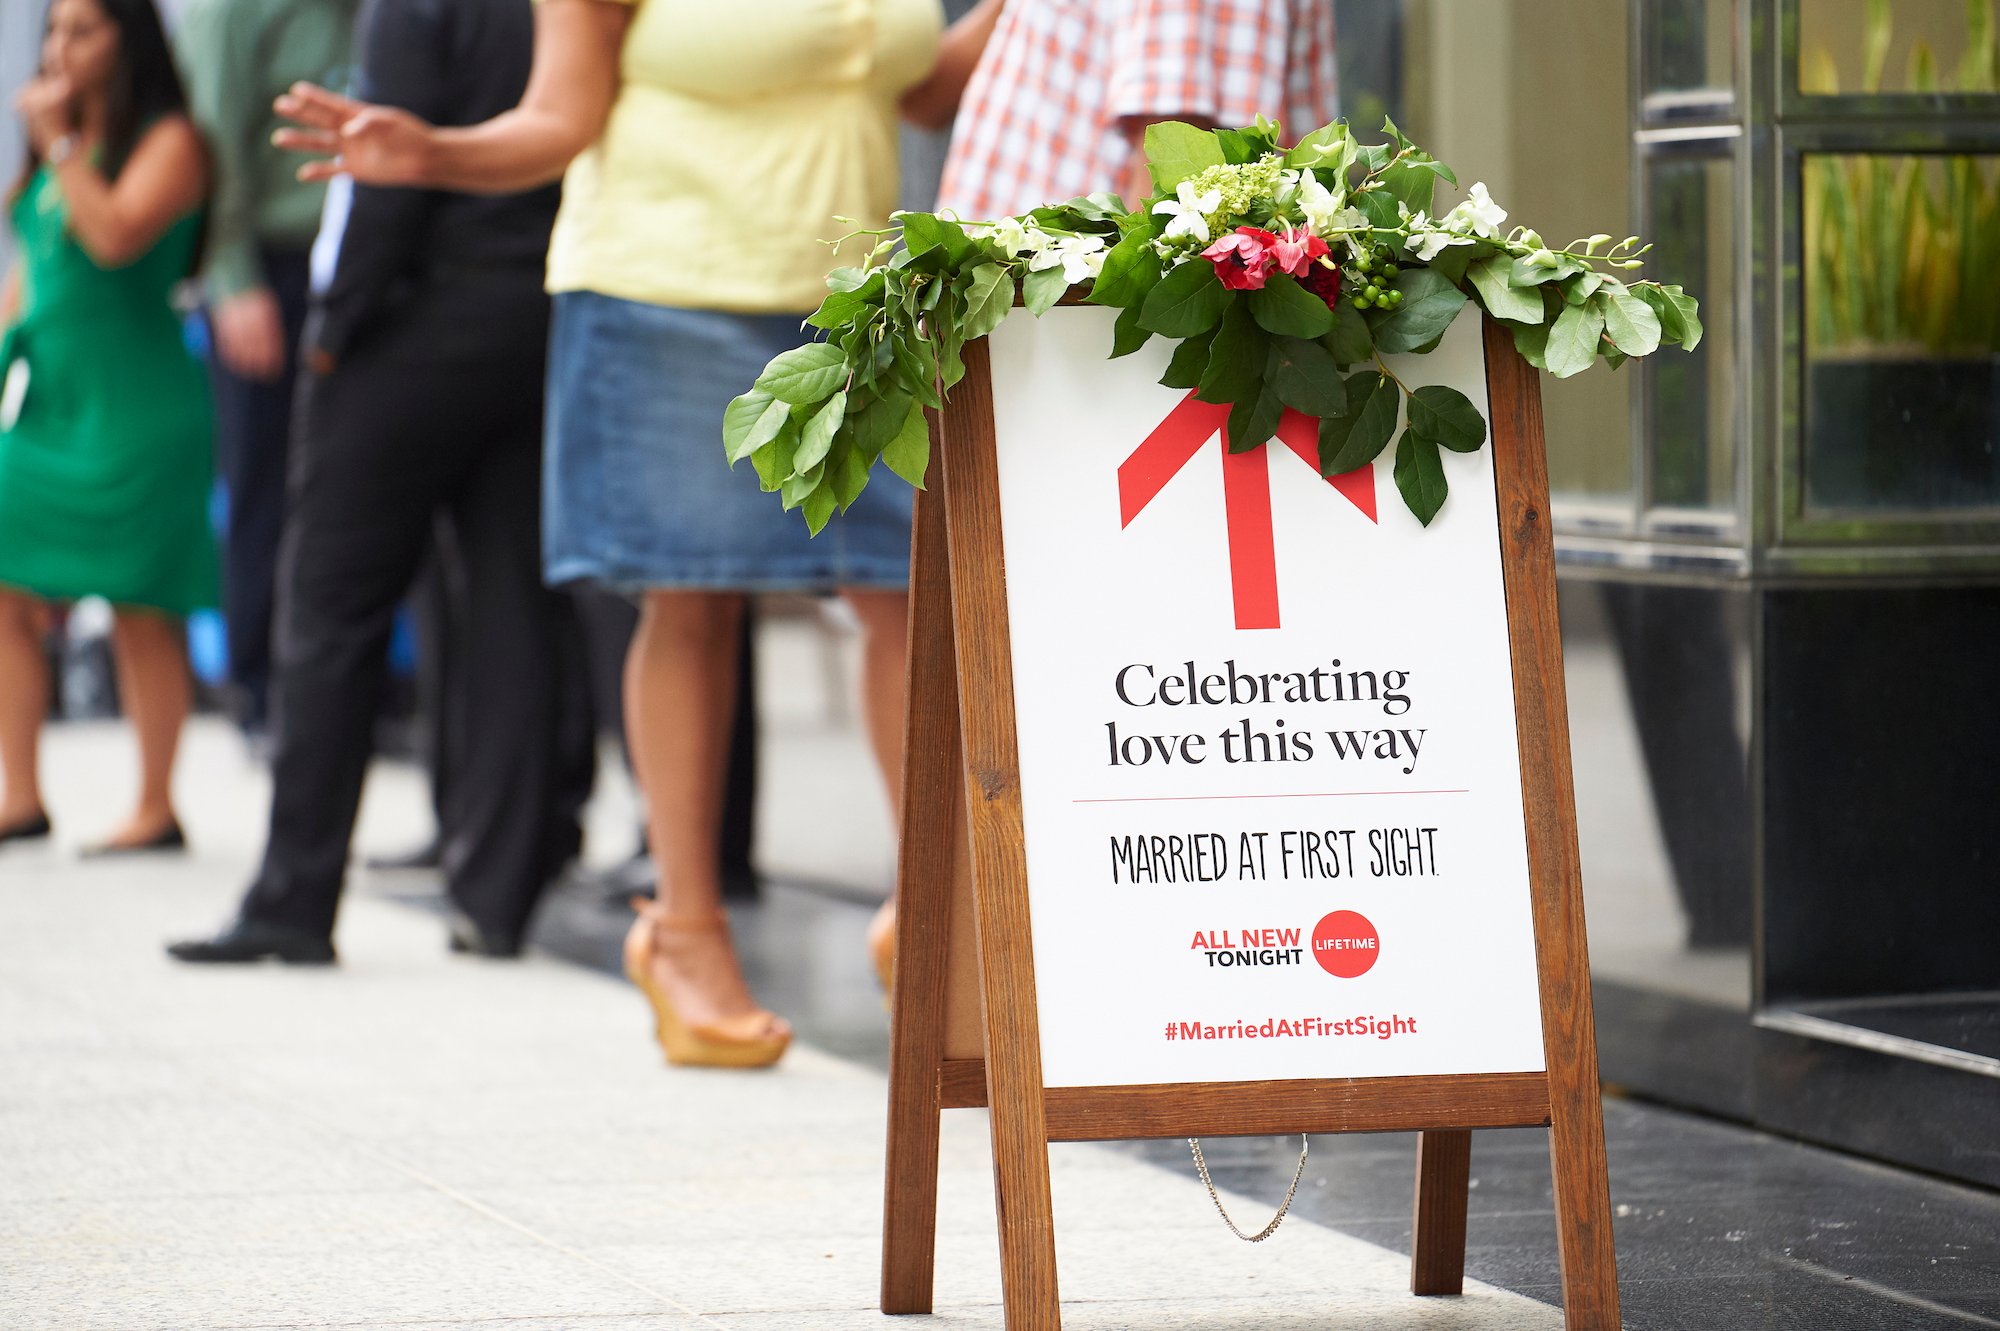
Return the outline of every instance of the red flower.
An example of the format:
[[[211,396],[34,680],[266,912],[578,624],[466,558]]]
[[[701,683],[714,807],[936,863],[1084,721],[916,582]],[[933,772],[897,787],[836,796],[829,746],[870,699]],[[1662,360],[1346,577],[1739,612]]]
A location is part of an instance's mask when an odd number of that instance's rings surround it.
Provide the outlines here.
[[[1288,228],[1282,235],[1275,238],[1272,246],[1278,269],[1296,278],[1304,279],[1315,261],[1330,252],[1326,241],[1308,232]]]
[[[1341,274],[1338,267],[1330,267],[1316,262],[1309,265],[1306,272],[1298,278],[1302,287],[1324,301],[1329,309],[1336,308],[1341,290]]]
[[[1201,253],[1212,262],[1222,285],[1233,290],[1257,290],[1264,287],[1278,260],[1274,249],[1279,244],[1278,237],[1267,231],[1247,226],[1242,226],[1220,238]]]

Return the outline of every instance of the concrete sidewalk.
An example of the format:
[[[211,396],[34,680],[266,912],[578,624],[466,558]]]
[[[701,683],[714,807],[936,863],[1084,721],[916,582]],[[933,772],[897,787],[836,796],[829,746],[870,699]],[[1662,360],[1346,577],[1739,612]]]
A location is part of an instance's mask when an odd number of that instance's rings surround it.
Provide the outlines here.
[[[937,1318],[887,1321],[875,1312],[884,1086],[875,1072],[799,1047],[770,1075],[670,1071],[658,1059],[642,1003],[620,983],[549,959],[499,964],[447,956],[437,919],[366,893],[349,896],[337,970],[182,968],[161,956],[161,941],[222,919],[245,879],[261,824],[260,779],[212,752],[227,737],[197,731],[188,817],[197,852],[185,861],[81,865],[62,847],[0,851],[0,1324],[9,1330],[280,1327],[733,1328],[1000,1327],[998,1265],[983,1115],[947,1116]],[[1556,1328],[1554,1309],[1480,1286],[1458,1301],[1410,1298],[1405,1257],[1298,1219],[1256,1248],[1228,1237],[1197,1182],[1100,1147],[1053,1150],[1066,1325],[1078,1328],[1482,1328]],[[112,733],[70,729],[51,736],[52,807],[75,823],[113,814],[95,773],[117,769]],[[1258,1224],[1277,1198],[1230,1201]]]

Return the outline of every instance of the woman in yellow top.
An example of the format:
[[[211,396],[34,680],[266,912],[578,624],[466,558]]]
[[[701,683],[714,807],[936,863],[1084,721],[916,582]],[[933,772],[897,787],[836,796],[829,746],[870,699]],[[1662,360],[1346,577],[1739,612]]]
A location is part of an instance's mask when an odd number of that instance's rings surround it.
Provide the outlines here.
[[[482,192],[521,190],[567,173],[548,266],[555,307],[550,363],[544,534],[546,576],[554,583],[586,581],[641,594],[644,609],[626,665],[627,732],[660,872],[658,902],[643,907],[626,944],[627,971],[650,999],[668,1059],[680,1063],[754,1067],[777,1060],[790,1028],[751,1000],[719,908],[717,841],[740,619],[748,591],[840,591],[866,628],[865,690],[871,740],[893,799],[900,775],[910,491],[880,481],[817,539],[760,493],[754,473],[727,469],[720,444],[724,409],[774,355],[802,341],[801,318],[817,306],[836,255],[823,243],[850,228],[837,215],[880,225],[897,199],[897,114],[931,126],[948,119],[1002,3],[988,0],[943,36],[940,0],[544,0],[538,12],[534,66],[521,106],[481,125],[448,129],[302,85],[278,109],[305,128],[280,133],[280,144],[324,155],[301,175]]]

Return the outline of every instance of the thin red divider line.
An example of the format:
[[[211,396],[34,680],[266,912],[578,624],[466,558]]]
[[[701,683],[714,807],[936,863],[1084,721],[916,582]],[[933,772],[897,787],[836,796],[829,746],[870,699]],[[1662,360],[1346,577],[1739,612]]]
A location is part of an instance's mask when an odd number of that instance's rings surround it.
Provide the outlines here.
[[[1365,796],[1422,795],[1445,795],[1470,793],[1470,789],[1438,789],[1434,790],[1393,790],[1326,792],[1312,792],[1293,794],[1262,794],[1164,797],[1083,798],[1071,800],[1077,804],[1145,802],[1170,802],[1272,799],[1327,798]]]

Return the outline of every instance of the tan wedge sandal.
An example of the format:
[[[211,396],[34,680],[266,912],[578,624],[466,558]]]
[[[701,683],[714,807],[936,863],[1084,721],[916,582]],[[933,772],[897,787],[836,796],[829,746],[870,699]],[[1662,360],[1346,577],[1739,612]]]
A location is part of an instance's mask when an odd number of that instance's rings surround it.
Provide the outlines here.
[[[694,1024],[683,1019],[653,977],[656,932],[681,933],[727,933],[727,919],[720,913],[698,916],[673,916],[657,903],[636,897],[632,903],[638,917],[625,940],[624,959],[627,977],[646,996],[655,1017],[655,1033],[669,1063],[677,1066],[746,1069],[767,1067],[777,1062],[790,1043],[791,1030],[778,1016],[760,1010],[712,1023]]]

